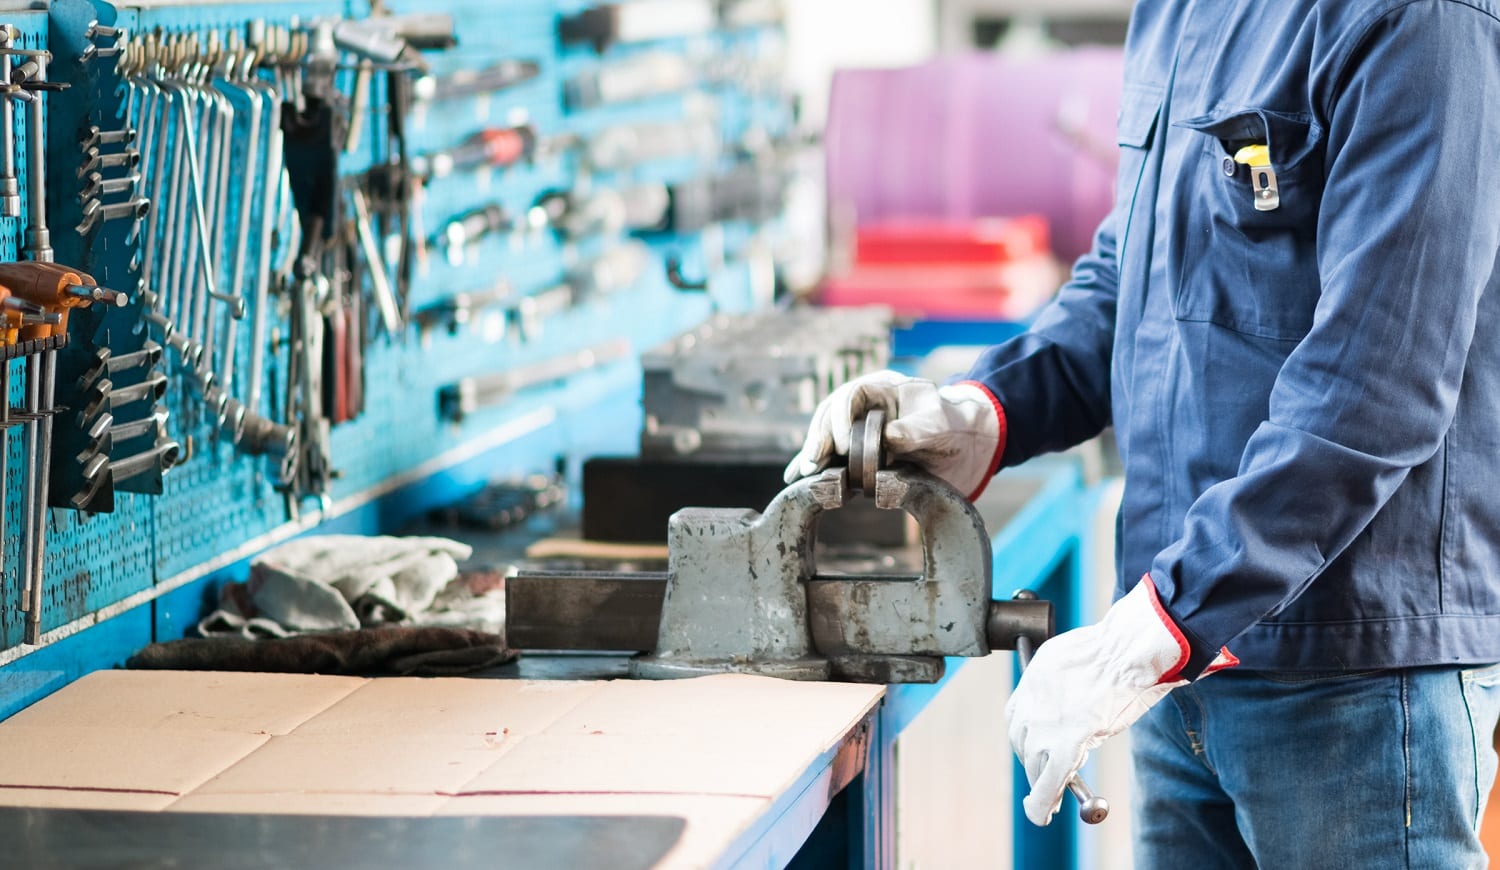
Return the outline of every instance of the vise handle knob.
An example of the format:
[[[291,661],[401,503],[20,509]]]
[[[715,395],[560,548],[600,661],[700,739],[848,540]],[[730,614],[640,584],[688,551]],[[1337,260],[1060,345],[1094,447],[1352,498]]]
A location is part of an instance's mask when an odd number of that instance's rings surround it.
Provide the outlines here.
[[[1109,804],[1106,799],[1094,793],[1078,774],[1073,774],[1066,783],[1068,790],[1078,802],[1080,820],[1086,824],[1095,825],[1105,820],[1109,812]],[[1020,666],[1023,672],[1029,663],[1034,651],[1033,639],[1027,635],[1020,635],[1015,638],[1015,646]],[[1013,600],[1037,600],[1036,594],[1030,590],[1020,590],[1013,595]]]

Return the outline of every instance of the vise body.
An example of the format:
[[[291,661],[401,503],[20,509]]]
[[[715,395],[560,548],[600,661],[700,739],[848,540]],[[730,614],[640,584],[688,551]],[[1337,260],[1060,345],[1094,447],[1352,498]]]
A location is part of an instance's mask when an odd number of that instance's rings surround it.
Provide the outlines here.
[[[937,681],[943,674],[945,656],[981,656],[1022,643],[1039,644],[1053,633],[1052,604],[1034,598],[993,601],[990,541],[978,511],[962,494],[940,479],[912,467],[880,468],[879,420],[856,423],[850,467],[830,469],[787,486],[761,514],[749,509],[686,508],[673,515],[668,528],[669,561],[666,573],[518,572],[507,580],[507,642],[518,649],[633,650],[645,653],[630,662],[633,675],[648,678],[672,678],[724,672],[743,672],[794,679],[895,683]],[[861,494],[873,497],[878,508],[905,511],[917,521],[924,554],[921,575],[859,575],[818,573],[814,554],[818,518]]]

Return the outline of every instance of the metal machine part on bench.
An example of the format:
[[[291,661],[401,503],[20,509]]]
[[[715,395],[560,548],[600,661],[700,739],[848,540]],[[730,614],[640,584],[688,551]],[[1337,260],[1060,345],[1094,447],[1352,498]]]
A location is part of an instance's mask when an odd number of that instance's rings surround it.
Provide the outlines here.
[[[880,307],[835,309],[801,308],[719,317],[642,355],[645,425],[640,439],[643,457],[711,457],[736,459],[752,453],[789,457],[800,446],[813,410],[837,385],[887,365],[891,311]]]
[[[664,540],[669,516],[682,507],[730,507],[767,504],[780,492],[784,465],[801,444],[814,409],[838,384],[887,365],[891,311],[873,307],[834,310],[803,308],[716,317],[642,355],[644,423],[639,457],[593,457],[583,464],[583,537],[592,540],[631,542]],[[821,541],[899,546],[910,541],[907,518],[862,501],[826,517],[820,525]]]

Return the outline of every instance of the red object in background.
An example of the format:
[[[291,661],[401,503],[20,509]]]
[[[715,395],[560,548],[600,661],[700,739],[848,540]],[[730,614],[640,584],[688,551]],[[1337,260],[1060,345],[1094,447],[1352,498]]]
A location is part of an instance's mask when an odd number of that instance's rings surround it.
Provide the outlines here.
[[[1040,215],[1026,215],[1014,218],[985,218],[961,221],[925,218],[893,219],[859,227],[855,233],[855,265],[892,264],[999,264],[1050,253],[1051,246],[1048,221]]]
[[[968,220],[898,219],[881,221],[857,228],[853,267],[825,279],[818,298],[823,305],[887,305],[899,315],[931,319],[1023,320],[1054,294],[1061,277],[1057,263],[1050,253],[1048,222],[1043,216],[1031,215],[1014,218],[985,218]]]

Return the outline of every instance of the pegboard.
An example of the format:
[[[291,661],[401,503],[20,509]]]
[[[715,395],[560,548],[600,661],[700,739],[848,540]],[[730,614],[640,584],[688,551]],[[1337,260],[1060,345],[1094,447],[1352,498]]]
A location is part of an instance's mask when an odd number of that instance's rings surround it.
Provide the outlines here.
[[[690,235],[644,235],[651,259],[635,284],[547,318],[539,333],[521,342],[484,314],[460,331],[408,328],[398,336],[376,336],[365,358],[366,400],[362,416],[331,428],[332,503],[347,503],[501,428],[548,410],[552,424],[514,457],[515,471],[573,470],[586,452],[633,452],[639,424],[639,367],[634,356],[551,385],[530,389],[454,423],[440,414],[438,392],[461,377],[509,370],[624,337],[637,354],[700,322],[713,311],[743,310],[762,301],[738,253],[763,227],[737,223]],[[585,138],[615,125],[709,116],[729,146],[787,136],[793,123],[790,99],[773,85],[741,86],[725,70],[780,51],[780,30],[764,27],[610,48],[602,55],[589,46],[560,46],[556,33],[558,17],[591,4],[548,0],[392,0],[383,5],[392,13],[449,11],[458,23],[458,47],[424,54],[435,76],[515,57],[540,64],[536,78],[498,93],[418,106],[408,119],[407,145],[413,155],[447,149],[487,126],[532,123],[543,139]],[[50,511],[43,630],[66,626],[100,609],[192,574],[224,553],[318,516],[316,500],[293,505],[275,488],[275,461],[241,454],[208,416],[180,361],[166,354],[168,428],[188,457],[163,478],[161,495],[120,493],[111,514]],[[138,34],[242,30],[252,19],[285,26],[321,17],[363,17],[369,10],[358,2],[184,3],[117,7],[94,0],[55,0],[49,12],[4,13],[0,19],[21,28],[29,46],[53,42],[60,66],[79,50],[82,29],[93,18]],[[86,243],[68,229],[80,215],[75,184],[78,154],[49,137],[69,136],[81,117],[123,117],[131,93],[98,61],[78,73],[90,84],[47,97],[59,123],[48,123],[49,204],[59,262],[82,261],[104,282],[134,291],[140,263],[125,228],[113,227]],[[437,247],[418,258],[410,305],[417,312],[456,293],[486,290],[503,281],[517,298],[541,292],[625,237],[566,240],[546,229],[486,238],[454,266]],[[428,182],[416,204],[417,233],[430,238],[455,216],[495,202],[521,215],[545,192],[576,187],[584,170],[574,149],[562,148],[510,169],[460,172]],[[683,53],[705,69],[704,81],[682,93],[570,113],[563,96],[566,81],[601,65],[648,51]],[[5,506],[5,574],[0,650],[22,642],[18,558],[24,435],[11,430]],[[713,158],[658,160],[586,179],[595,187],[683,181],[726,169],[734,160],[728,149]],[[286,307],[272,294],[263,372],[266,386],[257,412],[278,418],[285,408]],[[380,158],[384,86],[377,75],[363,113],[362,141],[340,161],[342,175],[358,174]],[[124,353],[141,345],[140,310],[134,306],[90,319],[93,339]],[[679,257],[690,275],[713,271],[712,294],[682,293],[666,281],[664,260]],[[245,378],[252,356],[248,312],[231,349],[237,381]],[[15,259],[27,218],[0,219],[0,257]],[[264,177],[247,191],[232,177],[230,202],[252,195],[251,225],[259,223]],[[11,402],[20,404],[24,383],[19,362],[13,364]],[[234,166],[246,159],[246,141],[238,135],[231,151]],[[233,238],[240,218],[230,207],[222,231]],[[256,257],[247,262],[244,286],[254,286]],[[28,131],[18,110],[18,153]],[[354,73],[345,70],[338,79],[347,94]],[[229,282],[228,265],[219,261],[219,281]]]

